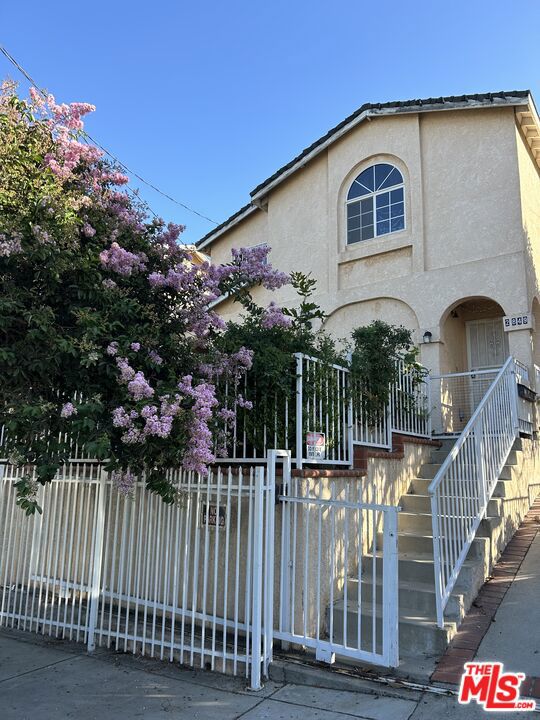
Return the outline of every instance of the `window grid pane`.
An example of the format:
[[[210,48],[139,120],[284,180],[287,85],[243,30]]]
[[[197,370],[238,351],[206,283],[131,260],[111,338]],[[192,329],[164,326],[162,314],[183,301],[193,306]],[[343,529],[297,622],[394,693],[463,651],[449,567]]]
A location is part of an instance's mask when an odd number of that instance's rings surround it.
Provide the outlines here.
[[[353,182],[349,191],[348,200],[356,200],[347,204],[347,243],[350,244],[383,235],[399,231],[405,228],[404,187],[392,187],[403,183],[403,178],[399,170],[391,165],[384,163],[380,163],[364,170]],[[383,189],[389,188],[384,192],[379,191]]]
[[[374,218],[373,197],[347,204],[347,241],[349,245],[364,240],[374,238]]]

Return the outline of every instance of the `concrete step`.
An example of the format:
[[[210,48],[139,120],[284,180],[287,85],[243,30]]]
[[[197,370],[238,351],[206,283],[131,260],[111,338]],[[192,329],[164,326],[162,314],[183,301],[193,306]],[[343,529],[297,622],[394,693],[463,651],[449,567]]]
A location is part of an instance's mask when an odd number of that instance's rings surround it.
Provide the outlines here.
[[[400,654],[418,656],[429,654],[442,654],[456,631],[456,623],[451,621],[446,622],[443,629],[437,627],[434,621],[425,619],[413,611],[401,613],[399,621],[399,642]],[[332,639],[336,642],[342,643],[345,638],[344,630],[346,617],[347,631],[346,635],[347,643],[352,646],[357,646],[358,638],[358,609],[356,603],[350,601],[346,603],[341,599],[333,604]],[[361,649],[372,650],[373,642],[373,618],[370,605],[365,604],[360,615],[361,625]],[[382,623],[380,606],[376,606],[375,619],[376,649],[380,652],[382,648]],[[326,624],[328,637],[330,626],[330,607],[326,612]]]
[[[400,616],[405,616],[413,611],[426,619],[436,620],[436,603],[433,578],[430,583],[411,582],[404,580],[399,580],[399,608]],[[448,619],[460,622],[465,613],[464,597],[465,593],[457,591],[450,596],[445,614]],[[379,603],[382,597],[382,584],[379,579],[375,584],[374,590],[372,580],[361,579],[361,607],[367,602],[372,603],[373,594],[375,590],[375,598]],[[347,581],[347,603],[358,603],[358,596],[359,584],[357,579],[352,578]]]
[[[404,533],[421,535],[422,536],[432,534],[432,520],[431,513],[414,513],[402,511],[398,515],[398,534]],[[490,532],[501,520],[500,516],[488,516],[481,521],[479,531],[482,530],[482,526],[485,525],[484,532]],[[502,501],[498,497],[497,500]]]
[[[429,495],[409,494],[402,496],[400,501],[400,505],[403,511],[410,513],[422,513],[429,514],[431,511],[431,499]],[[498,497],[494,497],[489,501],[487,511],[487,516],[494,516],[498,515],[501,509],[501,499]],[[459,498],[456,502],[456,507],[459,508]]]
[[[432,554],[419,555],[415,553],[398,552],[398,577],[402,580],[409,582],[434,583],[434,563]],[[483,563],[476,559],[472,559],[465,562],[462,567],[460,574],[460,583],[465,586],[469,585],[473,586],[479,574],[483,574]],[[376,562],[375,572],[377,578],[381,578],[383,570],[382,554],[378,550],[375,557],[380,561]],[[372,562],[373,554],[365,554],[363,558],[364,563],[368,563]]]
[[[435,439],[442,444],[439,449],[444,452],[448,453],[455,444],[456,440],[457,440],[457,436],[451,436],[447,437],[438,437],[433,439]]]
[[[433,479],[440,468],[442,463],[427,463],[422,465],[419,471],[419,477]]]
[[[436,464],[441,463],[445,460],[449,453],[449,451],[448,450],[444,450],[440,449],[442,450],[436,450],[431,452],[431,463]]]
[[[501,472],[501,475],[494,491],[494,497],[506,497],[509,490],[508,484],[512,479],[512,473],[511,466],[505,466]],[[407,495],[428,495],[428,489],[433,479],[425,478],[414,478],[411,483]],[[401,500],[400,505],[402,506]]]
[[[433,556],[433,537],[431,533],[423,535],[420,535],[414,532],[400,532],[398,535],[398,551],[412,555],[416,554],[420,556]],[[476,558],[483,559],[487,550],[487,538],[483,537],[478,537],[473,540],[469,552],[468,559],[474,559]],[[382,547],[382,532],[377,537],[378,547]]]
[[[429,479],[433,479],[442,465],[442,462],[433,462],[422,465],[419,471],[419,478]],[[519,464],[517,456],[517,452],[512,450],[508,457],[501,473],[501,477],[510,479],[513,467]],[[473,464],[472,471],[473,473],[477,470]]]
[[[496,485],[493,493],[493,497],[503,499],[509,497],[512,493],[511,480],[504,478],[500,478]]]

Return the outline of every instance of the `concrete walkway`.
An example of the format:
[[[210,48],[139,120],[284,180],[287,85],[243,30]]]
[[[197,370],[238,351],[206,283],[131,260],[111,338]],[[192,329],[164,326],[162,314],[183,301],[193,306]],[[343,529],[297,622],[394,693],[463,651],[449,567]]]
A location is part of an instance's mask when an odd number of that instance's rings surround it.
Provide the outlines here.
[[[347,718],[362,718],[366,720],[432,720],[436,718],[466,718],[472,720],[485,718],[485,712],[478,706],[459,707],[455,697],[393,689],[348,677],[349,691],[303,685],[301,671],[296,667],[296,684],[287,680],[287,672],[283,672],[283,682],[269,682],[259,694],[245,690],[245,681],[207,672],[182,669],[172,664],[101,650],[88,657],[83,646],[16,631],[2,630],[0,634],[0,719],[5,720],[61,720],[69,718],[80,720],[151,720],[168,717],[184,720],[343,720]],[[518,713],[490,713],[490,717],[518,718]],[[328,671],[324,671],[324,685],[332,684],[332,674]],[[306,683],[314,680],[306,675]]]
[[[495,659],[504,663],[506,668],[523,672],[528,676],[540,676],[540,534],[537,534],[519,570],[496,613],[492,623],[481,643],[474,659],[487,660]]]
[[[535,501],[515,534],[508,544],[493,570],[491,579],[486,582],[432,676],[432,682],[457,685],[460,681],[464,663],[473,660],[489,660],[503,662],[507,671],[524,672],[527,676],[520,690],[521,695],[540,699],[540,496]]]

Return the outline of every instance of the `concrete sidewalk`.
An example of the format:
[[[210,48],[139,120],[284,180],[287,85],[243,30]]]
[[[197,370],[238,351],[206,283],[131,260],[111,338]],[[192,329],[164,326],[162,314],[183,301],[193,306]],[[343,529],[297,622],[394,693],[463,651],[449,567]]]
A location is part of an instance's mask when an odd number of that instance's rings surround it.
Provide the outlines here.
[[[508,671],[525,673],[527,677],[520,689],[521,695],[540,699],[540,496],[534,502],[519,528],[506,547],[492,572],[492,576],[484,585],[431,678],[432,682],[451,684],[459,684],[465,662],[476,660],[502,661]]]
[[[485,712],[478,706],[459,707],[456,697],[387,687],[354,678],[348,678],[349,691],[302,685],[302,669],[295,668],[296,683],[287,682],[287,671],[282,682],[268,682],[260,693],[246,691],[244,680],[207,672],[184,669],[169,663],[101,650],[88,657],[83,645],[60,641],[30,633],[4,630],[0,632],[0,719],[5,720],[62,720],[67,717],[82,720],[129,720],[136,718],[151,720],[168,716],[183,720],[301,720],[344,720],[348,718],[362,718],[366,720],[431,720],[435,718],[486,718]],[[332,685],[332,673],[318,670],[323,685]],[[490,713],[490,717],[511,719],[523,715],[516,713]]]
[[[481,643],[475,658],[481,660],[497,660],[503,662],[508,669],[523,672],[529,677],[540,677],[540,534],[537,534],[510,587],[503,599],[486,634]]]

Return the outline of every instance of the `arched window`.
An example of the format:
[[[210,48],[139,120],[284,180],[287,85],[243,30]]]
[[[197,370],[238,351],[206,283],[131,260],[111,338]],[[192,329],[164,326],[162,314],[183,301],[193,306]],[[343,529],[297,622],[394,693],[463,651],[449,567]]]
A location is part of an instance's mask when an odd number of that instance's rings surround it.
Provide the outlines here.
[[[353,182],[347,196],[347,245],[405,229],[404,195],[403,178],[401,173],[395,166],[385,163],[378,163],[364,170]]]

